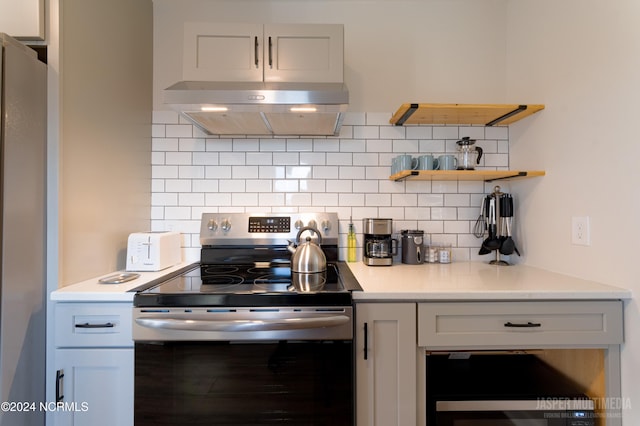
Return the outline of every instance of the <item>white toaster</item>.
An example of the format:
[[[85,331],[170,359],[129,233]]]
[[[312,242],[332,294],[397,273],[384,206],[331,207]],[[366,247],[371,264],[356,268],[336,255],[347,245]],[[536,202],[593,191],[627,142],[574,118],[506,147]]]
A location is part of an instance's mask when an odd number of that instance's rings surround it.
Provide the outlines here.
[[[175,265],[181,262],[181,237],[179,232],[139,232],[130,234],[128,238],[126,269],[128,271],[159,271]]]

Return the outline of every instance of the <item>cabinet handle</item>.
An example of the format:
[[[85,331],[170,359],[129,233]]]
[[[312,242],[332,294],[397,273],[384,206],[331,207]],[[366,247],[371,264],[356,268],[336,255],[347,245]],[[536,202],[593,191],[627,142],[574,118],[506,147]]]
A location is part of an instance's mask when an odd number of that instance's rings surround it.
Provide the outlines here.
[[[363,346],[364,352],[364,360],[367,360],[368,358],[368,325],[365,321],[364,326],[364,348]]]
[[[64,395],[62,394],[63,390],[63,382],[62,380],[64,376],[64,372],[62,369],[56,371],[56,388],[55,393],[56,391],[55,399],[56,397],[56,402],[60,402],[64,399]]]
[[[534,323],[530,322],[524,323],[514,323],[508,322],[504,324],[505,327],[518,328],[532,328],[541,327],[541,323]]]
[[[83,323],[81,324],[75,324],[75,328],[82,328],[86,329],[99,328],[112,328],[116,326],[112,323],[110,322],[106,322],[108,323],[98,324]]]
[[[259,45],[258,38],[259,37],[255,36],[254,43],[254,63],[256,68],[258,68],[259,67],[258,50]]]
[[[272,39],[271,35],[268,39],[268,49],[269,63],[269,67],[272,68],[273,68],[273,64],[272,45]]]

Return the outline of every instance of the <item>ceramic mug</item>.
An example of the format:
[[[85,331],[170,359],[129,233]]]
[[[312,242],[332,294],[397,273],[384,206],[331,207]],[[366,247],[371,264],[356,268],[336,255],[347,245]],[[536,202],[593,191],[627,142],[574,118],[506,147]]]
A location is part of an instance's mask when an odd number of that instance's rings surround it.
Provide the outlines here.
[[[400,171],[399,164],[399,159],[398,157],[394,157],[393,159],[392,157],[391,168],[391,175],[395,175],[396,174]]]
[[[437,169],[438,160],[433,157],[433,155],[423,155],[418,158],[418,169],[423,170],[433,170]]]
[[[456,156],[452,155],[441,155],[438,159],[437,169],[440,170],[456,170],[458,165],[457,159]]]
[[[418,166],[418,160],[417,158],[413,158],[411,155],[407,154],[403,154],[396,157],[397,159],[398,157],[398,171],[409,170],[415,170]]]

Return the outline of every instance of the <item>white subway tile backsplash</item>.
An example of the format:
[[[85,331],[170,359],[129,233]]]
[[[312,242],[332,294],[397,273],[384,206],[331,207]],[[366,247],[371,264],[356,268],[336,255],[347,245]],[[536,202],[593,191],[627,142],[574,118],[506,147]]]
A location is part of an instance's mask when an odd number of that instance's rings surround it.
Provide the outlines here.
[[[224,165],[246,165],[246,153],[242,152],[221,152],[219,155],[219,164]]]
[[[353,137],[356,139],[381,139],[380,135],[379,126],[353,126]]]
[[[182,151],[191,151],[189,152],[206,151],[206,140],[203,138],[180,138],[179,141],[179,150]]]
[[[204,193],[180,193],[178,199],[178,204],[181,206],[203,206],[205,199]]]
[[[193,192],[201,192],[205,193],[212,192],[219,192],[219,181],[212,179],[203,179],[201,180],[197,179],[192,180],[186,180],[191,183]]]
[[[165,164],[170,165],[193,165],[192,157],[192,153],[188,152],[167,152],[165,155]]]
[[[193,126],[186,124],[178,124],[176,125],[167,125],[165,129],[166,135],[167,137],[172,138],[193,137]]]
[[[207,166],[212,165],[219,165],[219,154],[216,152],[194,152],[192,156],[193,161],[193,165],[203,165]]]
[[[233,165],[232,168],[232,179],[254,179],[259,177],[259,167],[254,165],[243,166],[241,165]]]
[[[218,166],[205,166],[204,171],[205,169],[205,175],[206,179],[220,179],[231,178],[232,167],[227,165],[222,165]]]
[[[390,126],[380,126],[380,139],[390,139],[394,140],[399,139],[406,139],[406,128],[402,126]]]
[[[233,143],[232,139],[225,139],[207,138],[205,141],[205,150],[208,151],[219,152],[232,151],[233,147]]]
[[[490,127],[485,127],[485,139],[509,140],[509,127],[503,126],[494,126]]]
[[[296,151],[301,152],[309,152],[313,150],[313,139],[288,139],[286,145],[287,151],[294,152]]]
[[[181,165],[178,166],[179,178],[184,179],[201,179],[205,177],[205,166],[193,166]]]
[[[406,139],[432,139],[433,135],[433,130],[432,126],[425,126],[419,125],[421,126],[406,126]]]
[[[259,166],[259,177],[262,179],[277,179],[284,178],[286,169],[286,167],[282,166]]]
[[[171,151],[178,151],[179,145],[179,138],[152,138],[152,152]]]
[[[397,155],[407,153],[413,155],[455,153],[457,140],[464,136],[472,137],[485,152],[479,167],[494,169],[507,169],[509,165],[509,127],[459,126],[394,126],[388,123],[392,113],[346,113],[339,137],[276,137],[210,136],[203,133],[173,111],[157,111],[153,113],[151,162],[152,166],[151,201],[152,228],[157,230],[174,229],[185,234],[183,240],[194,259],[198,258],[200,218],[203,212],[250,212],[335,211],[341,219],[340,227],[341,241],[345,242],[348,218],[352,216],[357,232],[361,233],[363,217],[388,217],[394,219],[394,229],[423,229],[426,242],[453,244],[453,260],[486,260],[477,253],[482,240],[474,237],[472,233],[484,197],[496,184],[476,181],[393,181],[389,180],[391,160]],[[358,234],[358,241],[362,245],[362,236]]]
[[[233,139],[233,151],[245,152],[254,151],[258,151],[259,149],[260,143],[258,139]]]
[[[163,180],[157,179],[153,179],[152,182],[163,182],[164,188],[163,192],[171,192],[178,193],[181,195],[184,193],[189,196],[192,191],[192,180],[184,179],[169,179]],[[202,192],[200,191],[194,190],[193,192]]]
[[[352,181],[334,180],[326,180],[325,183],[327,192],[344,193],[344,192],[351,193],[353,192],[352,187]]]

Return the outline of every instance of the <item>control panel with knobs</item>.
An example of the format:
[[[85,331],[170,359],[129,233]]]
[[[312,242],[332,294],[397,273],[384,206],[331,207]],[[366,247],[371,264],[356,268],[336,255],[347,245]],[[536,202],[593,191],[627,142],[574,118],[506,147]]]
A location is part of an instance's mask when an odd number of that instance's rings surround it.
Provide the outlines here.
[[[338,237],[339,221],[336,213],[319,212],[315,213],[304,212],[302,213],[203,213],[201,225],[200,241],[202,245],[223,244],[237,244],[247,242],[253,244],[279,244],[288,245],[290,240],[296,239],[299,230],[307,226],[317,229],[322,236],[323,243],[330,244],[338,244]]]

